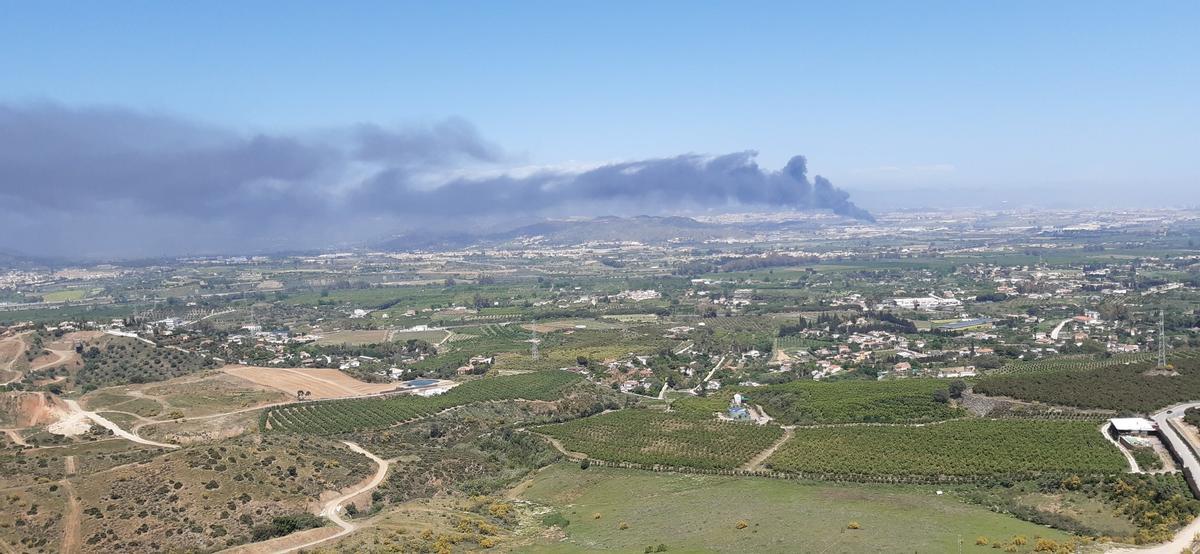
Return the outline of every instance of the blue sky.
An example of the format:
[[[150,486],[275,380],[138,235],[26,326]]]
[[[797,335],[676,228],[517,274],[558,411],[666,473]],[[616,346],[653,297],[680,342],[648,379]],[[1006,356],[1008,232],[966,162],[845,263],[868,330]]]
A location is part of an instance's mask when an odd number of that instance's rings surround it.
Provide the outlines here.
[[[357,122],[421,123],[461,116],[509,154],[511,165],[587,164],[694,153],[720,154],[753,149],[764,167],[779,168],[794,154],[805,154],[813,171],[852,191],[873,190],[1008,188],[1021,190],[1137,188],[1140,199],[1166,205],[1200,203],[1200,170],[1195,162],[1200,138],[1200,2],[1121,3],[1115,2],[469,2],[465,3],[337,2],[4,2],[0,8],[0,103],[50,99],[70,106],[107,105],[167,113],[220,126],[252,131],[293,132]]]

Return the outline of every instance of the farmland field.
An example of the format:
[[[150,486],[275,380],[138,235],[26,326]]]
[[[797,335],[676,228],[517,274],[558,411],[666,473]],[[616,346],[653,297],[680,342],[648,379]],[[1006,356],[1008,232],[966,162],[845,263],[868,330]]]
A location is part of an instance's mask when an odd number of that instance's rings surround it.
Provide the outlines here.
[[[976,392],[996,396],[1008,396],[1024,400],[1079,407],[1146,413],[1179,402],[1200,398],[1200,352],[1186,351],[1174,354],[1171,359],[1176,375],[1166,375],[1154,372],[1155,362],[1106,365],[1089,369],[1028,372],[989,376],[982,379],[973,387]]]
[[[425,331],[398,331],[392,334],[392,341],[397,342],[404,342],[410,340],[422,340],[430,343],[435,344],[447,337],[449,331],[441,330],[427,330]]]
[[[385,428],[401,422],[427,416],[444,409],[476,402],[516,399],[551,401],[560,398],[563,390],[580,380],[578,376],[569,372],[549,371],[512,376],[481,379],[465,383],[445,393],[430,397],[405,395],[360,399],[350,399],[302,404],[271,409],[263,414],[263,421],[271,431],[320,434],[324,435]]]
[[[1100,358],[1085,356],[1065,356],[1026,361],[1012,362],[990,373],[995,374],[1019,373],[1064,370],[1091,370],[1146,361],[1154,359],[1155,354],[1145,352],[1133,354],[1117,355],[1105,358]]]
[[[778,471],[850,475],[940,475],[963,476],[988,475],[1026,475],[1040,473],[1114,474],[1123,472],[1127,467],[1124,457],[1097,431],[1098,422],[1030,420],[958,420],[924,426],[866,426],[797,428],[793,437],[767,460],[767,466]]]
[[[946,389],[948,384],[945,380],[925,379],[905,379],[907,380],[876,381],[854,380],[828,382],[812,381],[796,381],[791,383],[746,389],[741,391],[749,403],[762,405],[768,414],[785,424],[873,422],[894,423],[906,422],[910,423],[942,420],[965,415],[963,411],[933,400],[933,391]]]
[[[547,321],[520,325],[520,328],[530,331],[535,329],[540,333],[545,333],[578,328],[604,330],[621,328],[620,324],[592,319],[568,319],[562,320]]]
[[[399,385],[392,383],[368,383],[357,380],[336,369],[312,369],[278,368],[230,365],[223,368],[224,372],[257,384],[271,387],[288,394],[295,394],[297,390],[311,391],[313,399],[328,399],[386,392],[397,389]]]
[[[727,422],[704,418],[682,416],[644,410],[623,410],[615,412],[553,425],[537,427],[535,431],[557,438],[569,450],[607,461],[719,469],[735,468],[749,461],[753,456],[769,447],[782,436],[783,432],[779,427]]]
[[[1020,552],[1030,552],[1037,536],[1060,542],[1070,541],[1068,534],[962,502],[949,495],[936,495],[932,488],[912,486],[811,484],[771,479],[660,473],[601,467],[580,470],[577,464],[556,464],[537,474],[520,498],[548,507],[569,521],[562,540],[537,536],[518,550],[538,553],[641,552],[648,545],[665,544],[670,552],[922,552],[958,552],[961,539],[963,552],[999,552],[989,546],[975,546],[977,536],[998,543],[1023,535],[1029,542]],[[859,522],[860,530],[845,529],[850,521]],[[737,529],[739,520],[746,523],[745,529]],[[620,522],[626,522],[628,529],[620,529]]]
[[[658,321],[659,316],[655,314],[616,314],[604,316],[607,318],[613,319],[625,323],[653,323]]]
[[[314,343],[320,345],[338,345],[347,344],[352,346],[370,344],[377,344],[386,341],[389,332],[385,330],[348,330],[346,331],[335,331],[327,333],[323,333],[321,338]]]
[[[73,301],[82,299],[88,294],[88,290],[82,289],[65,289],[43,293],[41,295],[44,302],[56,302]]]

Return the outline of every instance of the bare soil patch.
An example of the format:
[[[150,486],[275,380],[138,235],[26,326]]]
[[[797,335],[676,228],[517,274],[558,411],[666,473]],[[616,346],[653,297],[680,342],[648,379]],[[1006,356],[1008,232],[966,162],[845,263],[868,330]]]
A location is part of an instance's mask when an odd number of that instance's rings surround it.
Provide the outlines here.
[[[315,342],[319,345],[339,345],[343,344],[356,345],[385,343],[388,339],[389,330],[356,330],[348,331],[334,331],[322,334],[322,338]]]
[[[270,387],[293,395],[299,390],[311,391],[311,399],[324,399],[359,396],[387,392],[399,389],[398,385],[391,383],[375,384],[357,380],[335,369],[318,369],[276,368],[231,365],[223,368],[224,372],[254,383]]]
[[[0,422],[6,422],[18,428],[41,426],[55,422],[66,415],[67,409],[53,396],[47,393],[39,392],[11,392],[0,395]]]

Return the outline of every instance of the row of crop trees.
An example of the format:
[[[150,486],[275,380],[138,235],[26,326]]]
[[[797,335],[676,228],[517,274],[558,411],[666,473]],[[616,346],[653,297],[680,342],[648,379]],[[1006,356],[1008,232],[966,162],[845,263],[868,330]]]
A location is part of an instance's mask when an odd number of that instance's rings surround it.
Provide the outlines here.
[[[1064,369],[1055,371],[1027,372],[988,376],[976,382],[973,391],[991,396],[1005,396],[1044,403],[1094,409],[1105,409],[1126,412],[1149,413],[1171,404],[1200,398],[1200,359],[1190,352],[1172,356],[1170,362],[1176,375],[1156,374],[1154,361],[1136,363],[1105,365],[1088,369]]]
[[[260,418],[262,430],[326,435],[384,428],[430,415],[446,409],[477,402],[517,399],[552,401],[560,398],[565,389],[581,379],[575,374],[557,371],[547,371],[500,377],[480,379],[465,383],[445,393],[430,397],[406,395],[311,402],[272,408],[264,411]]]

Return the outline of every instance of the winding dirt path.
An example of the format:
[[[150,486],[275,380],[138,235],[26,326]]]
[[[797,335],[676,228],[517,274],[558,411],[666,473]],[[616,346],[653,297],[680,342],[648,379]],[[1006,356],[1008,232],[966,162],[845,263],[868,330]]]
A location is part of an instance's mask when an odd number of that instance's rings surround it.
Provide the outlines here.
[[[783,426],[784,435],[777,441],[769,447],[756,455],[739,469],[752,471],[756,471],[762,469],[762,465],[768,459],[784,444],[794,436],[794,426]]]
[[[531,431],[527,431],[546,440],[557,450],[569,459],[576,461],[579,461],[588,458],[588,454],[570,451],[557,439],[551,436]]]
[[[54,356],[54,358],[31,366],[30,371],[32,372],[37,371],[63,363],[74,355],[74,350],[65,350],[45,349]]]
[[[307,548],[348,535],[357,529],[357,525],[342,518],[341,514],[342,504],[355,497],[375,489],[385,479],[390,466],[390,462],[379,457],[352,442],[342,441],[345,445],[355,452],[366,456],[377,464],[377,469],[373,478],[364,485],[325,503],[320,515],[329,519],[343,529],[336,534],[283,550],[278,553],[283,554]]]
[[[28,333],[22,333],[0,339],[0,376],[10,372],[12,376],[3,380],[0,384],[7,384],[17,380],[22,376],[22,372],[12,369],[16,362],[27,351],[27,345],[22,337]]]
[[[55,432],[55,426],[60,430],[72,431],[80,425],[85,418],[107,429],[118,437],[145,445],[171,449],[178,449],[179,445],[158,442],[146,439],[123,429],[120,426],[95,412],[86,411],[74,400],[64,398],[64,402],[70,410],[68,417],[56,423],[51,425],[51,432]]]

